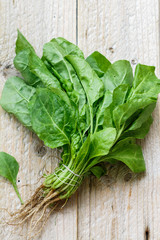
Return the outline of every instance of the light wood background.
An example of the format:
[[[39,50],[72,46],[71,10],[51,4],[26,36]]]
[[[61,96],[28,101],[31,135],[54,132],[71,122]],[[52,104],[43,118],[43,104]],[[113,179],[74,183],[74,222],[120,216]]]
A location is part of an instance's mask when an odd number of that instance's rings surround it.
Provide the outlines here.
[[[75,43],[83,50],[86,56],[96,49],[105,55],[111,61],[125,59],[129,60],[134,68],[138,62],[145,64],[155,65],[157,74],[160,74],[159,26],[159,0],[153,0],[51,0],[0,0],[0,92],[8,76],[16,74],[13,64],[16,33],[18,27],[33,45],[40,56],[42,49],[42,45],[53,37],[62,36]],[[35,240],[160,240],[160,122],[159,105],[158,103],[154,113],[154,122],[148,135],[142,143],[147,170],[145,174],[133,175],[127,168],[120,165],[111,169],[108,165],[108,174],[98,181],[94,177],[87,179],[61,212],[53,214],[50,218],[42,234]],[[28,199],[36,187],[40,178],[44,172],[51,172],[58,164],[57,156],[58,152],[45,148],[41,142],[14,118],[0,109],[0,151],[5,151],[15,156],[21,166],[18,176],[18,186],[24,200]],[[11,185],[0,177],[0,207],[13,210],[21,206]],[[3,220],[8,214],[4,211],[0,211],[0,239],[7,240],[24,240],[27,233],[27,226],[22,226],[21,233],[10,226],[3,226]]]

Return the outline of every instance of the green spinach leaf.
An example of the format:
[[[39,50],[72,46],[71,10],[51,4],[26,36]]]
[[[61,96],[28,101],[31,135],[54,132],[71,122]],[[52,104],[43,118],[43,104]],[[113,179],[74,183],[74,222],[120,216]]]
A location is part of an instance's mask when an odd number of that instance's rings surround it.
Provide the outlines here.
[[[102,130],[93,134],[91,138],[91,142],[90,151],[89,159],[91,159],[95,157],[106,155],[108,154],[110,149],[114,143],[116,136],[116,129],[114,128],[106,128]]]
[[[134,80],[133,82],[133,86],[129,96],[129,99],[133,99],[140,96],[142,98],[154,98],[156,101],[157,97],[157,96],[160,90],[160,82],[158,78],[156,77],[155,72],[155,67],[138,64],[136,67],[135,72]]]
[[[121,84],[127,84],[131,86],[133,81],[133,75],[131,66],[129,62],[125,60],[119,60],[109,66],[107,71],[102,78],[104,85],[105,89],[108,90],[112,91],[118,86]]]
[[[17,33],[18,32],[17,40],[16,41],[16,46],[15,50],[16,54],[17,54],[26,49],[28,49],[32,52],[35,52],[34,48],[32,46],[23,35],[18,29]]]
[[[110,91],[106,91],[104,95],[102,100],[99,105],[96,113],[96,120],[95,131],[94,129],[95,133],[101,125],[102,126],[104,123],[104,118],[105,120],[106,122],[107,116],[105,115],[105,118],[103,114],[107,114],[107,110],[106,110],[108,106],[112,103],[112,93]],[[105,122],[106,124],[106,128],[108,124],[108,123]],[[113,125],[109,125],[108,127],[109,127]]]
[[[123,138],[132,137],[139,139],[143,139],[148,133],[151,125],[153,121],[153,120],[152,116],[149,116],[146,121],[142,123],[142,125],[138,128],[137,128],[134,130],[129,130],[131,129],[124,131],[124,132],[121,137],[123,140]]]
[[[81,82],[86,94],[89,108],[90,118],[90,122],[91,128],[90,132],[93,133],[93,119],[94,115],[93,110],[93,104],[104,95],[104,88],[103,84],[101,80],[87,62],[83,59],[76,56],[69,55],[65,57],[72,65],[76,72],[78,77],[79,77],[80,81]]]
[[[51,41],[51,42],[56,43],[65,51],[65,55],[75,55],[79,57],[84,58],[84,54],[83,53],[78,46],[61,37],[57,37],[59,38],[53,38]]]
[[[145,171],[145,164],[141,148],[140,146],[136,144],[134,139],[130,138],[125,138],[127,139],[122,140],[115,145],[112,149],[107,157],[109,159],[115,159],[124,163],[134,172],[141,172]]]
[[[45,44],[43,48],[43,55],[46,60],[53,66],[53,69],[57,71],[61,79],[60,79],[63,85],[62,85],[65,90],[71,94],[73,91],[72,87],[69,87],[67,83],[71,82],[73,85],[74,90],[77,92],[79,99],[79,112],[81,113],[85,103],[86,103],[86,98],[84,90],[72,66],[65,58],[68,52],[65,51],[57,42],[58,41],[52,41],[50,42]]]
[[[30,114],[28,107],[28,104],[35,93],[36,90],[33,87],[26,85],[22,79],[18,77],[10,77],[6,82],[4,88],[2,92],[1,101],[0,99],[0,104],[3,108],[5,110],[10,113],[14,114],[19,121],[25,126],[31,129],[32,129]]]
[[[105,56],[100,53],[96,51],[94,52],[86,58],[86,60],[90,65],[92,68],[97,74],[100,78],[103,77],[104,73],[108,70],[108,68],[111,64],[109,60],[108,59],[107,60]]]
[[[24,80],[27,84],[33,86],[37,86],[39,82],[40,84],[40,79],[30,71],[29,64],[29,62],[30,50],[26,49],[18,53],[17,54],[14,59],[14,65],[17,70],[20,71],[21,75],[23,76]]]
[[[90,171],[99,179],[100,178],[106,174],[106,170],[104,166],[95,166],[90,169]]]
[[[19,170],[19,165],[15,158],[8,154],[4,152],[0,152],[0,176],[2,176],[10,181],[13,186],[15,191],[17,195],[20,200],[21,204],[23,204],[23,202],[19,193],[16,181],[18,172]]]
[[[75,131],[76,121],[77,120],[73,118],[75,113],[67,103],[62,99],[62,95],[58,94],[58,92],[54,92],[50,90],[46,89],[42,89],[38,88],[36,94],[36,98],[31,101],[30,105],[31,117],[32,127],[40,139],[44,141],[45,145],[51,148],[54,148],[62,146],[66,144],[70,144],[70,140],[72,132]]]
[[[35,53],[31,52],[30,51],[29,57],[29,61],[28,66],[31,72],[39,78],[47,88],[61,88],[60,84],[57,78],[48,70],[46,66],[43,62]]]

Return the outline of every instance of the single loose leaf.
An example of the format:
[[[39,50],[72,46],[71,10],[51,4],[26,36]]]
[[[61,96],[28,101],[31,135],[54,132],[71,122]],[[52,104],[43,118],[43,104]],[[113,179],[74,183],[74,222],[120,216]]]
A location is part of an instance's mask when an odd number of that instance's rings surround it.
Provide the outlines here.
[[[21,202],[22,205],[23,203],[23,202],[19,193],[16,181],[18,172],[19,170],[19,165],[15,158],[8,154],[4,152],[0,152],[0,176],[2,176],[9,180],[13,186],[17,195]]]

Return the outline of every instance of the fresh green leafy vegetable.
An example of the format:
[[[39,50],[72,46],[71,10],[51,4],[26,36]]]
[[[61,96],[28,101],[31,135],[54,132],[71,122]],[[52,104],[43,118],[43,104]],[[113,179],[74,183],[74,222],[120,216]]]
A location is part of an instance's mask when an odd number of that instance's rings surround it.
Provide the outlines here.
[[[90,65],[92,68],[97,74],[100,78],[102,78],[106,72],[108,68],[111,64],[109,60],[104,57],[106,56],[104,56],[100,53],[96,51],[94,52],[89,56],[86,59],[86,60]]]
[[[21,78],[17,77],[10,77],[6,82],[5,86],[3,90],[0,102],[1,106],[8,112],[14,114],[19,121],[25,126],[31,129],[32,129],[31,124],[31,120],[30,113],[28,108],[28,104],[35,93],[36,92],[35,88],[32,87],[27,85],[26,84]]]
[[[58,94],[58,92],[52,92],[51,90],[45,89],[38,89],[36,93],[36,97],[33,99],[34,103],[31,102],[32,106],[30,115],[31,115],[32,128],[37,134],[39,138],[43,140],[45,144],[49,147],[54,148],[62,146],[66,144],[70,144],[70,136],[73,131],[76,124],[74,113],[69,105],[63,100],[61,95]],[[39,116],[43,116],[40,119]]]
[[[90,151],[89,159],[91,159],[95,157],[107,155],[108,154],[110,149],[114,143],[116,136],[116,129],[114,128],[106,128],[102,130],[93,134],[91,138],[91,142]]]
[[[139,146],[135,143],[135,139],[129,138],[125,138],[127,139],[122,140],[115,145],[110,152],[107,158],[115,159],[124,163],[134,172],[140,172],[145,171],[145,165],[142,152],[141,147]]]
[[[58,148],[62,151],[60,164],[53,173],[45,177],[45,180],[41,189],[33,197],[35,204],[33,208],[46,210],[46,206],[57,204],[63,199],[68,199],[78,188],[86,176],[93,174],[98,178],[105,174],[105,163],[107,162],[115,164],[120,161],[127,165],[135,173],[145,171],[145,164],[141,147],[136,143],[136,139],[143,139],[148,132],[152,123],[152,113],[156,104],[158,93],[160,93],[160,80],[154,75],[155,67],[138,64],[135,70],[134,78],[130,63],[125,60],[121,60],[111,63],[100,52],[94,52],[86,60],[82,51],[75,45],[62,38],[55,38],[44,45],[42,59],[37,56],[34,49],[31,45],[19,31],[16,46],[16,56],[14,62],[15,66],[21,73],[24,79],[13,77],[7,80],[2,93],[0,104],[7,111],[15,115],[23,125],[27,126],[38,135],[45,145],[51,148]],[[35,216],[35,209],[32,210],[33,202],[20,212],[25,216]]]
[[[98,179],[104,175],[106,174],[106,170],[105,170],[104,166],[100,166],[99,165],[92,167],[90,170]]]
[[[13,186],[15,191],[17,195],[20,200],[21,204],[23,204],[23,202],[19,193],[17,185],[17,176],[19,168],[19,165],[15,158],[8,154],[4,152],[0,152],[0,176],[2,176],[10,181]]]
[[[71,94],[73,92],[73,88],[75,90],[78,96],[79,100],[79,108],[80,114],[82,110],[86,101],[86,98],[85,93],[81,84],[72,66],[65,58],[70,52],[65,49],[62,48],[55,39],[50,42],[45,44],[43,48],[43,57],[50,63],[54,70],[54,74],[56,69],[56,72],[58,72],[60,81],[62,82],[63,86],[64,89]],[[69,88],[71,88],[71,89],[69,92]],[[73,83],[73,87],[72,89],[72,85]],[[70,87],[69,85],[70,82]]]
[[[119,60],[109,66],[107,70],[102,78],[104,85],[105,89],[108,90],[112,91],[118,86],[122,84],[129,84],[131,87],[133,80],[133,75],[131,66],[129,62],[125,60]]]

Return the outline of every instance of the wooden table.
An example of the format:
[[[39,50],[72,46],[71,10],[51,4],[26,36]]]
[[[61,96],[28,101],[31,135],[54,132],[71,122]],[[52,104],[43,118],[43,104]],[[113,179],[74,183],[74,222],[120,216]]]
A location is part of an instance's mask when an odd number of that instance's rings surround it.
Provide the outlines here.
[[[159,27],[159,0],[153,0],[51,0],[0,0],[0,89],[2,89],[7,77],[16,74],[13,64],[15,41],[17,33],[15,29],[19,28],[33,45],[40,56],[42,52],[42,45],[53,37],[62,36],[75,43],[83,50],[86,56],[96,50],[100,51],[112,62],[119,59],[126,59],[130,61],[133,67],[139,62],[145,64],[155,65],[157,74],[160,72]],[[77,194],[73,196],[63,210],[51,216],[41,236],[35,239],[40,240],[148,240],[160,240],[160,128],[159,103],[154,112],[154,122],[148,135],[142,143],[147,170],[145,174],[134,175],[125,167],[121,165],[111,169],[108,165],[108,174],[99,181],[94,178],[87,179]],[[0,109],[0,128],[1,132],[0,151],[5,151],[15,156],[21,166],[18,176],[18,184],[22,197],[26,200],[34,191],[43,172],[51,172],[58,164],[57,156],[58,152],[45,148],[35,135],[25,128],[12,116]],[[17,209],[20,205],[12,186],[2,178],[0,178],[0,206],[12,210]],[[10,226],[0,226],[0,239],[7,240],[23,240],[27,231],[27,225],[22,228],[20,233]],[[7,217],[7,213],[3,210],[0,215],[1,223],[3,223],[3,217]]]

